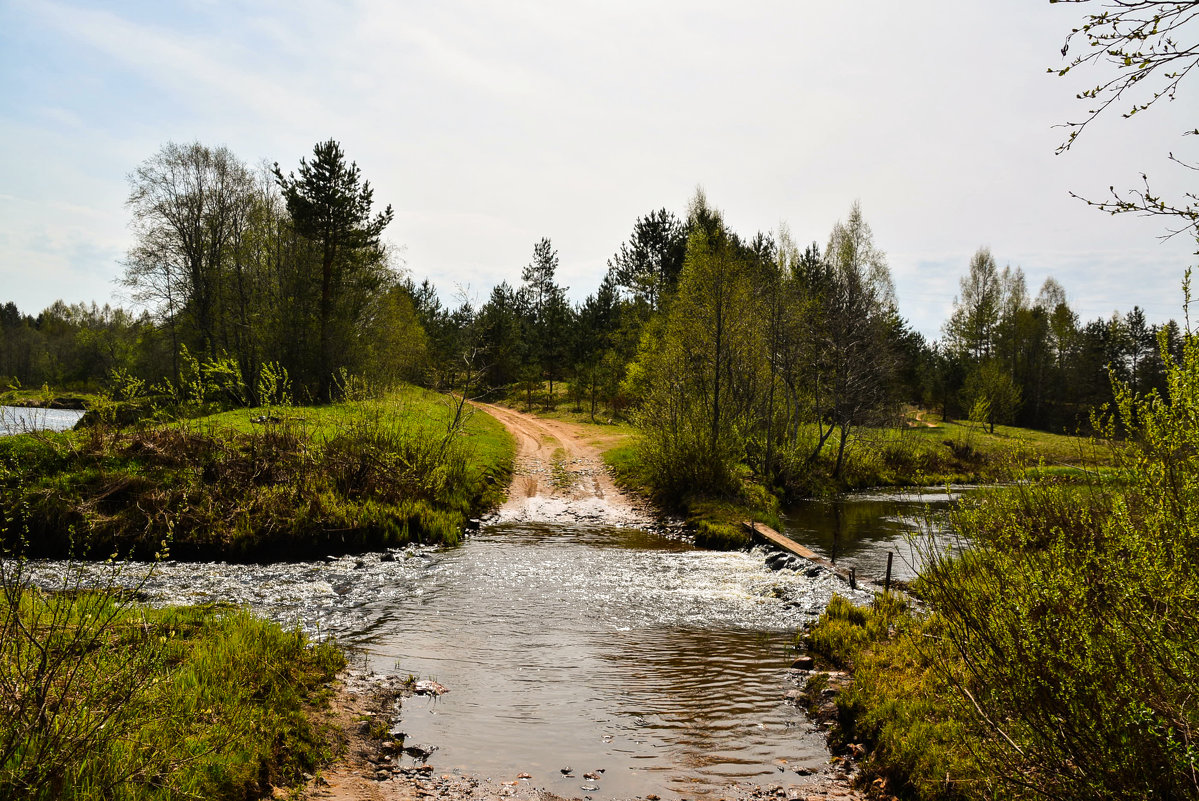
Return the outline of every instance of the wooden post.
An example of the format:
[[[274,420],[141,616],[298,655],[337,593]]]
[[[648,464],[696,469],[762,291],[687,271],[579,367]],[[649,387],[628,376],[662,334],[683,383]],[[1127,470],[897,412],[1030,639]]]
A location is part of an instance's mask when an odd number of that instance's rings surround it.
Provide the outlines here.
[[[849,571],[849,581],[851,589],[855,590],[857,589],[856,576],[856,568],[851,567]]]
[[[888,555],[885,582],[885,591],[889,592],[891,582],[893,553],[894,552],[888,551]]]

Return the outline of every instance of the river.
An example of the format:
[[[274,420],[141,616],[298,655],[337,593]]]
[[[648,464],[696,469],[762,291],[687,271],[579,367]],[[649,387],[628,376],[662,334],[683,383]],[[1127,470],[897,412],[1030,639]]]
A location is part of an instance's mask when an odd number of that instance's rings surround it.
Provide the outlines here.
[[[833,591],[866,601],[828,571],[810,579],[803,571],[772,571],[764,565],[764,552],[713,552],[695,548],[670,533],[596,525],[492,522],[452,549],[417,548],[304,563],[252,565],[166,563],[153,567],[140,590],[152,603],[242,603],[272,618],[356,646],[375,671],[435,679],[451,689],[444,697],[406,700],[401,726],[409,742],[437,748],[429,760],[437,770],[509,780],[526,771],[541,786],[567,797],[621,798],[652,793],[675,798],[718,796],[729,783],[800,785],[828,765],[823,736],[796,707],[784,703],[794,630],[822,610]],[[858,538],[855,554],[866,562],[903,541],[877,539],[868,547]],[[149,567],[126,564],[119,583],[139,584]],[[34,568],[48,581],[65,573],[67,565],[44,562]],[[857,515],[858,503],[851,497],[841,501],[843,515]],[[867,494],[861,504],[870,511],[881,501]],[[579,777],[603,769],[596,783]]]
[[[954,537],[946,536],[948,511],[951,505],[974,488],[969,486],[933,487],[862,491],[824,499],[812,499],[799,502],[786,510],[784,530],[788,536],[842,567],[855,569],[858,575],[875,580],[883,579],[887,569],[888,553],[892,555],[892,578],[909,582],[916,577],[929,554],[947,549],[956,550],[962,544]]]
[[[85,413],[81,410],[50,409],[0,406],[0,436],[43,430],[61,431],[72,428]]]

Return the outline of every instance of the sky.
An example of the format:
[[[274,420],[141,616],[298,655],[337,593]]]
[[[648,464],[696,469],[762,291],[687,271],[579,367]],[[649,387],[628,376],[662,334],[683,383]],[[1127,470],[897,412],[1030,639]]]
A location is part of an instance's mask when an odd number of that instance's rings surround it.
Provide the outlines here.
[[[1199,137],[1182,138],[1199,108],[1199,87],[1186,85],[1176,100],[1126,121],[1114,113],[1091,126],[1067,154],[1054,155],[1066,132],[1059,126],[1087,110],[1074,94],[1104,77],[1098,70],[1057,78],[1062,43],[1087,7],[1041,0],[849,0],[833,3],[476,0],[345,0],[187,0],[99,3],[70,0],[0,0],[0,297],[33,314],[57,300],[128,303],[116,281],[133,240],[126,206],[129,173],[169,141],[226,146],[249,165],[277,162],[288,172],[320,142],[334,137],[374,187],[376,203],[396,210],[386,236],[415,280],[430,278],[446,300],[481,302],[501,279],[516,284],[537,240],[549,236],[560,255],[559,280],[577,302],[595,289],[638,216],[663,207],[682,215],[698,186],[734,229],[746,235],[788,227],[795,242],[824,244],[834,224],[858,201],[893,274],[900,311],[927,337],[937,337],[975,250],[988,246],[999,264],[1023,269],[1033,296],[1047,276],[1055,277],[1084,321],[1141,305],[1152,322],[1181,317],[1183,272],[1198,261],[1195,238],[1168,238],[1161,220],[1104,215],[1069,194],[1098,198],[1149,176],[1160,193],[1181,195],[1186,177],[1167,155],[1195,156]]]

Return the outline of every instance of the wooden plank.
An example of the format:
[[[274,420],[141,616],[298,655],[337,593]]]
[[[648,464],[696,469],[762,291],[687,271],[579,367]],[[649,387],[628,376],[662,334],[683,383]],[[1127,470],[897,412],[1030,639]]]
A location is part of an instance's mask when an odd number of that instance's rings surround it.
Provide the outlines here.
[[[742,525],[753,535],[774,545],[779,548],[799,556],[813,563],[826,567],[845,580],[855,589],[859,588],[861,581],[876,587],[881,586],[878,581],[856,575],[855,571],[842,568],[766,525],[752,521],[743,521]],[[888,552],[888,570],[886,587],[889,591],[892,553]]]
[[[782,549],[814,562],[827,565],[832,564],[819,555],[762,523],[751,521],[743,521],[742,525],[754,535],[764,539]]]
[[[751,521],[743,521],[742,525],[754,535],[784,550],[792,553],[814,563],[830,569],[845,579],[849,581],[849,572],[836,566],[830,561],[762,523]]]

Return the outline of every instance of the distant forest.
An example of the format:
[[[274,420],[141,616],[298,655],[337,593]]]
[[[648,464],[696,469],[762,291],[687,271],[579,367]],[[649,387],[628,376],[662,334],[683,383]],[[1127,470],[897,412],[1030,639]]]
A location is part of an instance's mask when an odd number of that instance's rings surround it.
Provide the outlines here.
[[[1112,400],[1112,376],[1139,392],[1162,387],[1163,369],[1158,343],[1177,353],[1181,336],[1178,325],[1150,326],[1141,310],[1085,322],[1069,307],[1066,290],[1051,278],[1033,296],[1020,268],[1002,267],[986,248],[964,265],[954,311],[933,343],[912,330],[898,310],[885,255],[856,203],[824,243],[796,244],[786,230],[749,236],[733,231],[700,191],[680,215],[662,208],[636,219],[595,292],[574,305],[558,281],[559,254],[548,237],[534,243],[518,284],[500,283],[482,305],[444,306],[435,287],[397,270],[381,236],[393,218],[390,206],[377,212],[369,183],[333,140],[318,144],[293,173],[276,166],[254,171],[225,148],[168,144],[132,172],[127,204],[136,238],[119,278],[140,311],[57,302],[34,316],[8,302],[0,306],[0,386],[99,388],[119,374],[154,383],[181,379],[189,366],[222,363],[240,371],[246,403],[255,403],[261,372],[286,373],[296,400],[328,401],[348,375],[381,385],[404,381],[476,395],[499,389],[533,403],[557,403],[561,393],[593,415],[628,416],[636,410],[642,428],[718,451],[728,435],[755,442],[767,463],[775,449],[797,441],[799,426],[819,423],[819,444],[847,437],[851,426],[886,424],[907,404],[946,416],[1057,431],[1085,428],[1091,408]]]

